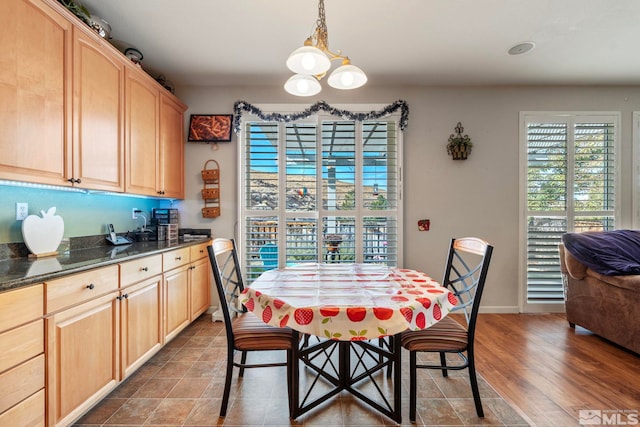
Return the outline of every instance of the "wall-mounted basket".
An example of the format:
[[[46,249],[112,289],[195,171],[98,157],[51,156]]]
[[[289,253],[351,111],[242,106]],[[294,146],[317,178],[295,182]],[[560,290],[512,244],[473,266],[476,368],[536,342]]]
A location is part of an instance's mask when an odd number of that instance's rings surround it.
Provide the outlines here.
[[[220,176],[219,165],[216,160],[207,160],[201,173],[204,184],[201,194],[205,205],[202,211],[202,216],[205,218],[215,218],[220,216],[220,193],[219,182]]]

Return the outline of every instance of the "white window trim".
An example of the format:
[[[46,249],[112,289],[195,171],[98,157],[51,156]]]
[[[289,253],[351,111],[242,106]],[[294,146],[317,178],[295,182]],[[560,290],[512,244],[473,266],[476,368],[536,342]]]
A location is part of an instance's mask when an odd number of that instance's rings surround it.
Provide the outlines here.
[[[631,184],[633,213],[632,218],[632,228],[636,229],[640,228],[640,159],[638,158],[640,155],[640,111],[634,111],[632,114],[632,158],[632,186]]]
[[[519,311],[523,313],[539,313],[548,312],[561,313],[565,311],[564,303],[537,303],[533,304],[527,302],[527,191],[527,171],[528,167],[527,150],[527,131],[526,122],[538,119],[543,122],[553,122],[552,117],[582,117],[594,120],[606,117],[608,121],[611,117],[615,117],[616,125],[615,153],[616,157],[615,178],[615,195],[616,205],[614,215],[616,224],[620,224],[621,194],[620,168],[621,142],[621,113],[617,111],[520,111],[519,116],[519,224],[519,261],[518,270],[519,284],[518,289]],[[634,113],[634,133],[638,128],[636,121],[640,124],[640,113]],[[638,153],[634,153],[634,171],[638,171],[636,158]],[[634,197],[639,197],[637,191],[634,191]],[[638,173],[636,181],[640,178]],[[634,206],[638,205],[634,201]]]
[[[388,115],[390,117],[398,117],[398,133],[397,138],[398,160],[397,170],[398,182],[398,205],[396,209],[397,217],[397,266],[403,266],[403,232],[404,228],[403,223],[404,216],[403,209],[403,197],[404,193],[403,186],[403,136],[404,132],[400,128],[400,113],[396,112]],[[244,134],[245,122],[261,120],[258,116],[246,113],[241,120],[241,131],[238,135],[237,156],[239,163],[237,181],[241,187],[245,184],[245,164],[243,160]],[[306,109],[309,105],[297,104],[255,104],[256,108],[267,114],[272,113],[297,113]],[[238,197],[238,210],[239,216],[237,224],[237,237],[236,242],[240,254],[244,253],[244,244],[245,226],[244,221],[245,213],[243,197]],[[388,104],[335,104],[333,108],[357,112],[377,111],[385,108]],[[284,245],[286,237],[284,233],[280,233],[278,237],[279,245]],[[300,212],[298,216],[303,217],[307,215],[315,217],[316,213],[310,213]],[[318,221],[322,218],[323,211],[321,206],[318,210]],[[281,188],[284,188],[285,177],[281,176],[280,181]],[[240,257],[240,262],[244,271],[244,257]],[[279,203],[284,203],[282,194]],[[244,190],[239,188],[240,196]],[[323,111],[318,114],[330,114]],[[356,221],[361,222],[359,215]],[[279,162],[284,162],[284,159],[279,159]],[[360,154],[360,147],[356,149]],[[269,215],[265,212],[265,216],[274,216]]]

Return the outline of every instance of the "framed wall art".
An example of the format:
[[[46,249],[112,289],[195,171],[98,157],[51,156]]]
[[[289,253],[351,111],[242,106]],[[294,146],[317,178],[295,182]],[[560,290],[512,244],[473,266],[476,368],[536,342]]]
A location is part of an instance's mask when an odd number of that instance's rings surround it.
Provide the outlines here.
[[[231,141],[232,125],[232,121],[233,115],[229,114],[191,114],[188,134],[188,141],[193,142],[204,142],[208,143],[227,142]]]

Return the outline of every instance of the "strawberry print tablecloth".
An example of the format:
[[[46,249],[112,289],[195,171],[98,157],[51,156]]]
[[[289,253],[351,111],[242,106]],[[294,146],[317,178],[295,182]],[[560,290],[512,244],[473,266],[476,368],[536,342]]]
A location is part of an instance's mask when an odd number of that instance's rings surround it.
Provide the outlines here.
[[[306,263],[265,272],[244,291],[240,302],[267,324],[283,327],[287,326],[304,333],[337,340],[367,340],[395,334],[407,330],[424,329],[437,322],[451,311],[457,303],[455,295],[422,272],[371,264],[322,264]]]

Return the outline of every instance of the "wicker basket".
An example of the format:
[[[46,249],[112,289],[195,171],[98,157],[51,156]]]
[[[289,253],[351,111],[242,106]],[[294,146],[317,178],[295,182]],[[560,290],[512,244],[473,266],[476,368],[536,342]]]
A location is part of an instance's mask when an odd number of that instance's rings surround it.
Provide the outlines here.
[[[206,200],[218,199],[220,194],[218,193],[220,193],[218,188],[206,188],[201,190],[202,197],[205,201]]]
[[[220,208],[218,207],[204,207],[206,208],[202,208],[202,216],[205,218],[214,218],[220,216]]]
[[[205,183],[210,182],[216,182],[219,178],[219,165],[217,161],[212,159],[210,160],[209,160],[205,163],[204,168],[201,172],[202,178]],[[211,162],[215,163],[215,168],[211,169],[207,169],[207,165]]]

